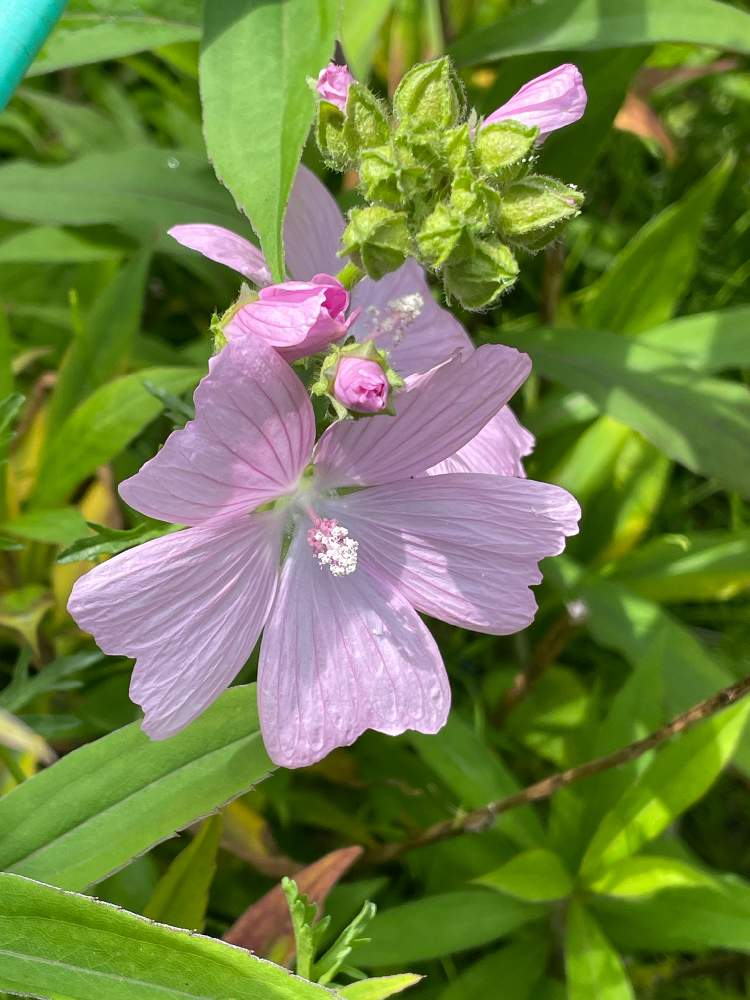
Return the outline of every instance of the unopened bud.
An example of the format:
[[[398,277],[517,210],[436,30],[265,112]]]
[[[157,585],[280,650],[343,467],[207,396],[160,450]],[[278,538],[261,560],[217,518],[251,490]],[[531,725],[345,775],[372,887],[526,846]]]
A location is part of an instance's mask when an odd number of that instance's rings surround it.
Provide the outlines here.
[[[343,137],[353,158],[358,159],[363,150],[386,145],[390,136],[390,126],[387,115],[378,99],[363,85],[356,81],[350,85],[346,109],[346,118],[343,131]]]
[[[476,137],[475,147],[478,166],[485,175],[502,180],[508,180],[515,176],[532,155],[539,133],[539,128],[512,121],[507,121],[485,126],[479,131]]]
[[[345,115],[337,106],[322,99],[318,105],[315,133],[317,144],[323,159],[332,169],[342,172],[352,166],[354,161],[344,136]]]
[[[392,393],[404,386],[403,380],[390,366],[387,351],[377,348],[371,339],[362,343],[353,342],[343,346],[334,346],[323,361],[319,377],[310,390],[313,395],[327,396],[339,417],[374,415],[380,413],[395,414],[392,402]]]
[[[416,238],[420,259],[426,266],[435,269],[440,268],[451,256],[455,251],[464,232],[464,228],[461,222],[446,204],[440,202],[427,217],[417,233]]]
[[[448,262],[442,272],[445,291],[449,298],[454,298],[467,309],[481,309],[492,305],[500,295],[514,284],[519,271],[519,267],[510,249],[498,241],[481,239],[472,241],[470,252],[456,263]]]
[[[433,131],[449,128],[457,124],[463,113],[465,105],[462,87],[448,56],[430,62],[416,65],[405,74],[395,92],[393,100],[394,111],[399,121],[411,129]]]
[[[402,197],[398,184],[399,168],[396,162],[390,144],[364,151],[360,160],[359,169],[360,184],[362,192],[368,201],[393,206],[401,205]]]
[[[539,238],[542,246],[557,233],[563,223],[578,215],[584,199],[582,193],[576,189],[552,178],[539,175],[530,175],[513,183],[503,192],[499,215],[499,222],[503,235],[513,242],[518,242],[525,246],[531,241],[528,249],[539,249]]]
[[[346,65],[338,65],[332,62],[320,72],[317,80],[316,87],[318,93],[322,99],[338,108],[341,112],[345,112],[349,90],[354,78]]]
[[[351,210],[348,224],[343,234],[341,256],[348,255],[376,281],[400,266],[411,251],[412,245],[407,225],[406,215],[402,212],[397,212],[383,206],[370,206]]]

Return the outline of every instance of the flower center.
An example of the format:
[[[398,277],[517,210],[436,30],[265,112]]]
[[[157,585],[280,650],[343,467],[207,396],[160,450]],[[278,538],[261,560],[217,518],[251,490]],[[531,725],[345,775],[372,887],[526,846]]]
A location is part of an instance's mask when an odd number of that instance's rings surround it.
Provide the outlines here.
[[[334,519],[317,517],[313,517],[313,527],[307,531],[307,541],[322,568],[326,566],[333,576],[349,575],[355,571],[357,564],[358,542],[349,536],[349,531]]]

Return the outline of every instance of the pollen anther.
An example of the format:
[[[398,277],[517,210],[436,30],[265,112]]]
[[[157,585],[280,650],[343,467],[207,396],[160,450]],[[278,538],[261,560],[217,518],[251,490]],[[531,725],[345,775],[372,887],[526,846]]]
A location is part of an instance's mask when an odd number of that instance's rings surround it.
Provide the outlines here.
[[[315,517],[312,528],[307,531],[307,540],[321,567],[327,567],[333,576],[349,575],[354,572],[357,566],[358,542],[349,536],[348,529],[339,524],[335,519],[323,519]]]

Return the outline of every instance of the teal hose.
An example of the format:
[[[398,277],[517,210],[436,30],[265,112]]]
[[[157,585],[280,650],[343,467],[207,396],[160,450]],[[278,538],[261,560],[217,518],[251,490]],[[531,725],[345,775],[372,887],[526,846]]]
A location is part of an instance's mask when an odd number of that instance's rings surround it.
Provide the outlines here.
[[[67,0],[0,0],[0,111],[4,108],[39,50],[61,15]]]

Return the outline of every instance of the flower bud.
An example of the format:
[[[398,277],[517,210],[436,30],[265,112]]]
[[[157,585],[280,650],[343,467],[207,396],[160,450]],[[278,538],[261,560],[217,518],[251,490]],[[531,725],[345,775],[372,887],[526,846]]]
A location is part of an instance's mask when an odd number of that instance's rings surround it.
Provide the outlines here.
[[[332,62],[320,72],[317,80],[316,89],[322,99],[338,108],[343,113],[346,109],[350,85],[355,81],[347,65],[337,65]]]
[[[563,223],[578,215],[584,199],[580,191],[553,178],[540,175],[530,175],[509,185],[503,193],[499,211],[499,226],[505,237],[531,250],[538,249],[555,236]]]
[[[387,205],[396,206],[400,205],[402,197],[398,184],[399,168],[396,162],[390,144],[363,151],[359,166],[360,185],[363,195],[368,201]]]
[[[525,125],[517,121],[509,120],[487,125],[477,132],[475,146],[477,163],[481,172],[491,178],[506,181],[517,175],[532,154],[540,133],[538,127]]]
[[[335,277],[319,273],[309,282],[291,281],[262,288],[255,299],[237,308],[224,328],[224,334],[229,341],[246,336],[256,336],[273,346],[284,359],[290,362],[317,352],[344,336],[351,321],[346,319],[345,313],[349,303],[349,294]]]
[[[584,113],[587,102],[587,96],[580,71],[574,64],[563,64],[525,84],[504,104],[485,119],[484,126],[511,119],[540,130],[539,141],[543,141],[551,132],[576,122]]]
[[[388,118],[379,100],[365,87],[356,81],[350,85],[346,109],[346,115],[343,131],[343,137],[353,158],[357,159],[363,150],[386,145],[390,136],[390,126]]]
[[[342,172],[353,165],[352,156],[344,135],[345,116],[336,106],[325,101],[319,101],[315,129],[316,141],[322,157],[328,166],[337,171]]]
[[[344,357],[339,361],[332,391],[337,401],[348,410],[360,413],[378,413],[387,407],[390,389],[387,378],[381,365],[373,361],[352,357]]]
[[[467,309],[481,309],[492,305],[500,295],[514,284],[519,271],[518,265],[510,249],[500,242],[486,239],[473,239],[469,253],[455,263],[449,262],[442,271],[444,288],[449,299],[454,298]]]
[[[343,234],[341,256],[348,255],[375,280],[400,267],[411,250],[411,241],[407,226],[406,215],[382,206],[369,206],[353,209],[349,212],[349,222]]]
[[[403,387],[404,381],[390,366],[387,351],[377,348],[371,339],[361,343],[354,341],[343,346],[335,345],[323,361],[318,379],[309,389],[313,395],[328,397],[339,418],[372,415],[380,413],[395,414],[392,399],[393,392]]]
[[[463,224],[447,204],[440,202],[426,218],[417,233],[416,238],[420,261],[426,266],[433,269],[440,268],[451,256],[456,250],[464,232]]]
[[[455,126],[463,113],[465,105],[462,86],[448,57],[443,57],[427,63],[417,64],[407,72],[396,89],[393,99],[394,111],[399,121],[409,128],[421,131],[437,131]]]

